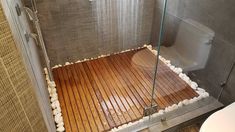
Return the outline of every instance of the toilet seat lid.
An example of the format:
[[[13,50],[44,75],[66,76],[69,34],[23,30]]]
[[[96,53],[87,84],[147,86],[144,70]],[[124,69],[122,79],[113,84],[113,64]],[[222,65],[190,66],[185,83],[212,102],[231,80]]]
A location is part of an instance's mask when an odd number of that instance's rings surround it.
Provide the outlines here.
[[[231,132],[235,132],[235,103],[233,103],[223,109],[216,112],[210,116],[206,120],[201,127],[200,132]]]

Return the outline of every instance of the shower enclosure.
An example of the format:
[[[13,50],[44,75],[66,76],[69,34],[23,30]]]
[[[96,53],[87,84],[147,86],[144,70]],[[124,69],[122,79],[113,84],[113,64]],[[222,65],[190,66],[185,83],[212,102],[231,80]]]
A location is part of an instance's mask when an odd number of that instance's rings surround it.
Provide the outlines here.
[[[154,126],[159,123],[169,123],[168,127],[163,125],[162,130],[174,126],[174,123],[167,122],[184,115],[194,110],[204,106],[202,102],[212,103],[212,100],[204,100],[210,95],[203,89],[198,87],[198,84],[190,79],[184,72],[188,74],[192,71],[204,68],[210,51],[210,47],[214,34],[210,29],[192,20],[187,20],[183,18],[177,17],[177,14],[172,15],[167,7],[167,0],[150,0],[146,1],[142,0],[75,0],[65,1],[63,0],[51,1],[46,0],[32,1],[23,0],[26,7],[21,7],[28,15],[28,19],[32,21],[32,27],[35,33],[30,35],[34,37],[41,47],[40,52],[41,57],[44,62],[44,66],[47,67],[46,76],[51,103],[56,125],[58,131],[74,131],[107,131],[111,130],[128,131],[134,131]],[[184,44],[188,42],[190,46],[184,45],[178,46],[178,43]],[[57,88],[53,87],[54,81]],[[174,51],[170,47],[176,47]],[[163,54],[160,53],[163,47]],[[194,49],[190,50],[191,45]],[[175,124],[180,123],[176,120]],[[186,38],[192,38],[190,41]]]

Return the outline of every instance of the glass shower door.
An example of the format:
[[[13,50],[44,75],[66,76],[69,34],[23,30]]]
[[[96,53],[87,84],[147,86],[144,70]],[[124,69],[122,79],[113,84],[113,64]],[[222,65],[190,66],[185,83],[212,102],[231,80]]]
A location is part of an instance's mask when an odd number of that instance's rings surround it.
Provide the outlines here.
[[[38,10],[44,36],[49,57],[53,65],[53,73],[57,87],[59,100],[63,103],[62,113],[66,130],[73,130],[75,131],[79,129],[104,131],[114,129],[124,125],[135,123],[129,127],[133,130],[144,128],[157,122],[164,121],[165,113],[173,110],[188,103],[190,99],[198,95],[190,89],[188,83],[194,85],[193,87],[197,87],[195,83],[189,80],[188,78],[177,65],[173,66],[166,56],[159,56],[162,50],[161,46],[167,36],[164,31],[167,0],[161,1],[151,0],[147,1],[139,0],[95,0],[91,1],[85,0],[77,0],[63,1],[65,0],[51,1],[42,0],[37,2]],[[180,78],[184,78],[189,83],[186,82]]]
[[[43,0],[37,2],[39,16],[46,45],[48,49],[48,54],[53,65],[53,72],[57,88],[59,100],[68,108],[62,108],[62,113],[66,130],[75,130],[80,129],[105,131],[116,128],[143,118],[143,109],[151,105],[152,84],[156,58],[152,52],[151,40],[152,24],[156,1],[154,0],[145,1],[141,0],[95,0],[91,1],[85,0],[74,0],[66,1],[62,0],[54,1],[50,1]],[[159,24],[154,25],[159,29]]]
[[[200,71],[205,69],[207,61],[208,60],[212,42],[214,35],[214,31],[201,23],[194,20],[187,13],[191,11],[185,11],[187,8],[179,4],[177,9],[175,1],[171,1],[163,0],[159,4],[158,10],[155,10],[156,16],[161,16],[161,21],[159,31],[159,33],[155,33],[159,39],[154,41],[156,44],[152,52],[155,54],[155,60],[151,60],[156,64],[153,83],[152,96],[151,106],[147,109],[150,114],[149,119],[146,123],[150,130],[157,131],[163,131],[187,121],[207,112],[209,104],[215,108],[222,106],[215,98],[210,97],[203,87],[204,86],[202,82],[206,81],[196,76]],[[204,109],[199,112],[195,114],[195,110]]]
[[[164,0],[161,17],[160,27],[158,39],[156,48],[154,48],[153,47],[152,52],[155,53],[156,57],[155,66],[153,78],[153,84],[151,96],[151,102],[150,111],[154,110],[152,111],[156,112],[157,110],[157,104],[155,104],[155,101],[157,97],[156,95],[157,89],[157,75],[159,62],[160,60],[159,61],[160,52],[162,41],[164,29],[165,13],[166,12],[167,0]],[[151,116],[152,112],[150,112],[151,114],[148,116],[152,117]]]

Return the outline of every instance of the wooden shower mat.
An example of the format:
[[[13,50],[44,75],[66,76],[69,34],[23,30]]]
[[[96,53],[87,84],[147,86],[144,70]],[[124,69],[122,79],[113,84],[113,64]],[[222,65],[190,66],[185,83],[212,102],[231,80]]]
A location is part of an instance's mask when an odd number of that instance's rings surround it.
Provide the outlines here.
[[[155,60],[155,56],[151,51],[146,48],[131,51],[93,60],[88,61],[53,69],[53,73],[56,84],[63,117],[65,125],[66,132],[87,131],[107,131],[113,128],[142,118],[143,112],[143,108],[150,105]],[[177,74],[170,70],[164,63],[160,61],[158,73],[158,79],[155,103],[159,105],[159,109],[175,104],[185,99],[190,99],[199,95],[187,85],[184,81],[179,78]]]

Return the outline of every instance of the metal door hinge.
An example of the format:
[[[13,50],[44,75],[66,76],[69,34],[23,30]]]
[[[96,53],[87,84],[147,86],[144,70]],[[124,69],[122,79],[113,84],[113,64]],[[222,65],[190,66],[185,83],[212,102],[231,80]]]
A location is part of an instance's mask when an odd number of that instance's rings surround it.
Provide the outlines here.
[[[16,4],[15,8],[16,10],[17,15],[20,16],[21,16],[21,9],[19,5],[20,4]]]
[[[144,108],[143,114],[144,116],[148,116],[153,114],[157,112],[157,106],[155,103],[154,105]]]

